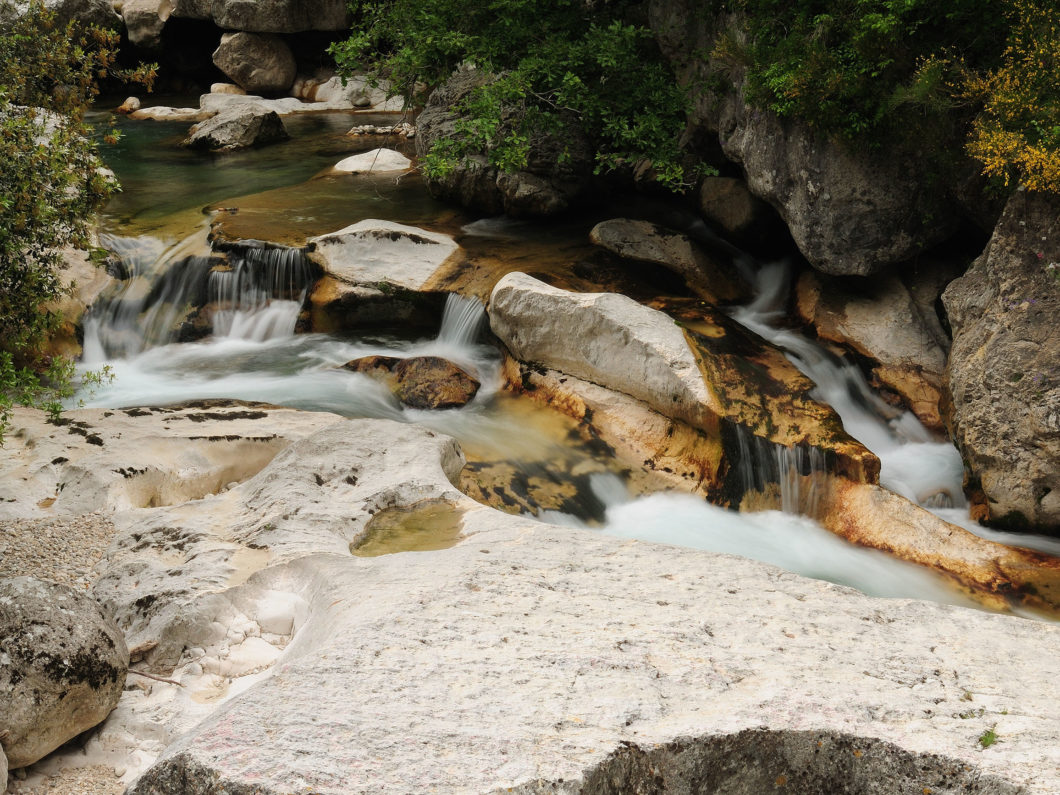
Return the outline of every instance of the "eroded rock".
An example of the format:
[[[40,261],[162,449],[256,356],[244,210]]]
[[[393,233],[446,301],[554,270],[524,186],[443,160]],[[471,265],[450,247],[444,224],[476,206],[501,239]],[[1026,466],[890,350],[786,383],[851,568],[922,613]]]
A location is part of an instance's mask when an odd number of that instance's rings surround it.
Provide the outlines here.
[[[1060,203],[1046,195],[1018,190],[1009,201],[987,247],[965,275],[948,286],[942,297],[954,335],[948,368],[949,390],[953,400],[952,433],[965,461],[986,495],[985,518],[997,525],[1018,528],[1036,527],[1051,533],[1060,533],[1060,354],[1060,335],[1057,331],[1060,302]]]
[[[25,577],[0,580],[0,686],[4,707],[0,720],[0,744],[12,769],[32,764],[68,740],[102,721],[115,708],[124,686],[130,656],[122,634],[113,620],[105,616],[96,602],[69,587]]]

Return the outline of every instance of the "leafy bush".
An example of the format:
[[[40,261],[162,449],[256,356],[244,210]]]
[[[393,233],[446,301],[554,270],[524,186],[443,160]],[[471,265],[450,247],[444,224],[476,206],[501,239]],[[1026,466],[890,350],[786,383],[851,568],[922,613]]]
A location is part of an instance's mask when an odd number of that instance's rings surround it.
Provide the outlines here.
[[[366,69],[390,81],[391,90],[422,104],[427,92],[442,83],[459,66],[467,63],[497,77],[471,94],[461,108],[466,117],[455,140],[440,143],[424,163],[429,172],[442,174],[467,153],[485,153],[493,164],[508,171],[526,167],[532,133],[559,129],[574,118],[595,144],[598,172],[645,160],[651,161],[660,181],[677,188],[691,176],[682,168],[678,138],[684,127],[688,101],[654,42],[651,32],[636,18],[641,5],[633,0],[594,3],[583,0],[496,0],[484,3],[471,0],[364,0],[351,4],[356,19],[353,37],[331,49],[344,74]]]
[[[35,2],[20,16],[8,1],[0,4],[0,60],[0,201],[0,442],[13,404],[44,405],[57,412],[59,400],[71,392],[72,363],[43,356],[38,352],[57,321],[49,306],[66,292],[60,278],[63,246],[87,244],[90,218],[117,186],[104,169],[83,119],[86,105],[97,94],[97,81],[112,71],[118,36],[105,31],[58,24],[55,14]],[[147,67],[131,77],[149,79],[152,71]]]

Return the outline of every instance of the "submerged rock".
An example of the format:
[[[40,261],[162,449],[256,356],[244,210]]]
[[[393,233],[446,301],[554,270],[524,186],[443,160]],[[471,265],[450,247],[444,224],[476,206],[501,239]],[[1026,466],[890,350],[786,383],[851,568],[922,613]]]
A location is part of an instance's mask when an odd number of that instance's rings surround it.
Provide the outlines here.
[[[474,398],[480,386],[479,381],[460,367],[441,357],[427,356],[401,358],[382,356],[368,356],[345,363],[345,369],[364,374],[379,380],[386,385],[400,402],[410,407],[420,409],[438,409],[455,408],[465,405]]]
[[[1052,196],[1020,190],[1011,197],[985,251],[965,274],[948,287],[942,297],[953,332],[953,343],[947,371],[953,406],[950,420],[953,436],[968,467],[986,495],[985,516],[991,523],[1015,529],[1037,528],[1055,534],[1060,533],[1060,359],[1060,334],[1056,328],[1060,312],[1060,203]]]
[[[129,663],[129,654],[122,633],[113,620],[105,616],[95,601],[69,587],[25,576],[0,580],[0,687],[4,707],[0,717],[0,744],[10,766],[16,768],[32,764],[68,740],[102,721],[114,709],[122,692]]]
[[[216,115],[192,127],[188,138],[182,143],[190,148],[207,149],[214,151],[226,151],[264,145],[286,140],[290,137],[282,121],[277,113],[250,106],[242,106]]]

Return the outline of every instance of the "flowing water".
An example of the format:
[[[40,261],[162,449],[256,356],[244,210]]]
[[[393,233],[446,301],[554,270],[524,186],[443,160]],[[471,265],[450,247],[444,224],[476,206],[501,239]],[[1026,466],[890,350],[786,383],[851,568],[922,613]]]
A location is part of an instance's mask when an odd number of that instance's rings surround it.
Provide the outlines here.
[[[335,132],[350,125],[348,118],[305,120],[314,143],[285,155],[272,148],[268,159],[254,152],[228,159],[173,151],[177,133],[173,125],[142,123],[130,126],[122,149],[109,152],[110,163],[126,187],[105,214],[104,245],[117,255],[124,282],[93,309],[85,323],[84,368],[109,367],[115,378],[86,399],[86,405],[114,407],[220,397],[260,401],[354,417],[375,417],[422,424],[453,436],[478,457],[503,458],[537,478],[547,462],[572,455],[559,432],[545,431],[544,411],[500,393],[500,356],[484,339],[485,312],[479,299],[449,296],[437,336],[418,340],[383,334],[352,336],[295,332],[311,274],[300,249],[274,245],[242,246],[220,257],[207,240],[208,226],[200,211],[206,200],[259,209],[257,224],[276,224],[268,209],[273,201],[309,196],[309,207],[287,206],[284,218],[288,238],[329,230],[364,217],[383,217],[406,222],[451,212],[423,198],[422,187],[387,183],[386,214],[380,212],[378,184],[363,202],[354,189],[340,211],[331,206],[340,181],[312,176],[339,158],[349,144]],[[776,447],[749,435],[741,438],[744,486],[755,490],[768,481],[780,481],[783,510],[744,514],[724,510],[687,495],[658,494],[632,499],[612,462],[567,467],[593,471],[575,514],[541,511],[541,520],[573,525],[597,517],[602,532],[747,556],[880,595],[961,601],[931,572],[843,542],[798,512],[813,513],[814,487],[797,473],[821,469],[819,453]],[[758,272],[758,299],[734,314],[738,320],[788,351],[794,363],[818,384],[819,397],[835,406],[849,432],[881,457],[884,485],[949,517],[963,510],[960,458],[950,445],[938,443],[909,415],[897,414],[870,391],[857,371],[793,332],[776,328],[786,296],[786,270],[769,265]],[[439,355],[478,375],[483,388],[464,409],[435,412],[404,408],[380,382],[340,367],[349,360],[373,354],[396,356]],[[505,259],[547,250],[537,225],[488,219],[465,225],[463,233],[483,264],[509,270],[520,266]],[[563,258],[570,258],[573,237],[566,232],[555,242]],[[258,191],[258,199],[230,199],[245,190]],[[279,164],[257,173],[263,162]]]

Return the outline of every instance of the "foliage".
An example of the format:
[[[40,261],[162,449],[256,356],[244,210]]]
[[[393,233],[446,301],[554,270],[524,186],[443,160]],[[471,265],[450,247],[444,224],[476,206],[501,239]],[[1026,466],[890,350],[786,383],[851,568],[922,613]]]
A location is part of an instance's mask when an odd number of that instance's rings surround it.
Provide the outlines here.
[[[1032,190],[1060,193],[1060,49],[1060,16],[1052,0],[1013,0],[1008,12],[1011,28],[1000,68],[982,75],[970,75],[964,86],[965,94],[983,100],[983,110],[976,120],[968,147],[969,153],[984,164],[984,173],[1003,179],[1005,185],[1018,181]]]
[[[994,728],[988,728],[982,733],[978,739],[979,745],[984,749],[989,747],[996,743],[998,739],[998,736]]]
[[[970,128],[967,151],[983,165],[984,173],[1006,183],[1023,182],[1029,189],[1060,192],[1060,17],[1053,0],[715,0],[713,10],[742,14],[747,37],[722,36],[713,55],[746,68],[748,100],[784,116],[797,117],[822,130],[857,143],[875,145],[894,138],[921,146],[927,143],[939,149],[948,135],[957,140]]]
[[[117,35],[94,28],[85,29],[59,24],[54,13],[34,2],[21,15],[5,0],[0,10],[0,78],[0,210],[0,442],[13,404],[45,405],[54,410],[71,389],[72,364],[38,353],[57,321],[50,306],[66,292],[60,276],[63,246],[87,244],[91,216],[117,186],[110,174],[104,170],[84,122],[85,107],[97,93],[97,81],[113,71]],[[128,76],[149,81],[150,68]]]
[[[459,158],[471,153],[485,153],[493,164],[509,172],[526,166],[533,136],[543,131],[560,132],[568,122],[576,121],[593,141],[598,172],[643,160],[651,161],[659,180],[676,189],[691,177],[682,167],[678,138],[684,127],[687,98],[637,15],[640,4],[633,0],[594,3],[583,0],[377,0],[353,0],[354,32],[350,39],[331,48],[343,74],[365,69],[389,80],[392,93],[408,95],[418,105],[460,65],[471,65],[497,78],[474,90],[462,104],[464,119],[453,139],[439,143],[424,162],[426,172],[437,177],[448,172]]]

